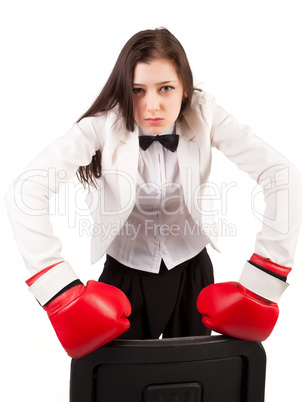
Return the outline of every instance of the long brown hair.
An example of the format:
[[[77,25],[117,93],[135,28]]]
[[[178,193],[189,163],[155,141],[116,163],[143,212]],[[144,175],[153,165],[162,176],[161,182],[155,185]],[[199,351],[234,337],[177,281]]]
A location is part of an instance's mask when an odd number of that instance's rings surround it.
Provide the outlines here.
[[[82,115],[78,121],[86,117],[95,115],[96,113],[108,111],[113,108],[118,104],[128,130],[133,132],[135,124],[133,109],[133,86],[132,88],[134,69],[138,62],[147,63],[155,59],[161,58],[168,60],[173,63],[180,78],[181,78],[184,91],[187,97],[183,101],[178,119],[182,117],[182,113],[189,107],[194,89],[193,84],[193,76],[185,51],[181,44],[174,35],[164,28],[140,31],[130,38],[121,51],[114,67],[106,83],[101,92],[89,109]],[[101,152],[98,150],[89,165],[83,167],[79,167],[77,174],[80,181],[84,184],[90,184],[95,185],[95,180],[101,176]]]

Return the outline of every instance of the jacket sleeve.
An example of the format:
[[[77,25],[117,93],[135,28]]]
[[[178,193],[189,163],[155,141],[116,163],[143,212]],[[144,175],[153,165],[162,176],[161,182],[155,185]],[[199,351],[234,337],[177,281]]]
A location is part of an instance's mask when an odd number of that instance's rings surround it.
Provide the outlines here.
[[[96,151],[102,148],[102,133],[105,127],[105,116],[85,118],[75,125],[62,137],[56,140],[37,156],[12,183],[6,194],[6,203],[9,217],[17,244],[27,267],[32,275],[44,268],[63,260],[61,256],[61,242],[54,234],[49,214],[49,200],[64,185],[76,174],[78,167],[88,165]]]
[[[231,115],[216,103],[215,99],[210,94],[205,94],[201,101],[207,110],[208,122],[211,128],[211,145],[224,153],[227,158],[236,164],[238,168],[248,173],[258,184],[258,190],[255,186],[255,193],[251,195],[251,204],[256,193],[262,189],[265,203],[265,209],[262,217],[262,228],[256,237],[255,252],[260,255],[284,266],[292,266],[302,218],[302,177],[299,171],[282,155],[264,141],[252,133],[249,127],[240,123]]]

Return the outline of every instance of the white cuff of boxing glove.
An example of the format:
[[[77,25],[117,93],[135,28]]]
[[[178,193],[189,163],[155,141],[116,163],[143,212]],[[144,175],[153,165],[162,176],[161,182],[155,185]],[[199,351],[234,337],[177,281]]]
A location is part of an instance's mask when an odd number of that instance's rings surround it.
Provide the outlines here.
[[[249,290],[262,297],[266,299],[274,302],[278,304],[283,293],[289,285],[285,282],[273,276],[262,271],[248,262],[244,266],[239,282],[240,284]]]
[[[43,306],[50,300],[59,292],[66,286],[72,282],[79,279],[75,272],[73,270],[71,266],[66,262],[62,262],[49,270],[33,283],[29,288],[29,290],[42,306]]]

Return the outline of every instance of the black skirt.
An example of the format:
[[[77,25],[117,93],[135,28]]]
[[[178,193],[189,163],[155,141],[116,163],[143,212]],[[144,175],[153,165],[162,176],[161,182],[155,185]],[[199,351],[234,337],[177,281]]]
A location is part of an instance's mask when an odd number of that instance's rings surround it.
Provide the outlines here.
[[[197,310],[196,303],[199,292],[205,287],[214,283],[213,269],[211,261],[205,248],[194,257],[178,265],[169,271],[162,260],[159,274],[145,272],[127,267],[108,255],[104,265],[104,269],[99,281],[112,285],[120,289],[127,295],[132,307],[132,312],[129,318],[131,326],[120,338],[125,339],[154,339],[159,338],[161,334],[165,337],[175,337],[209,335],[211,331],[202,324],[201,315]]]

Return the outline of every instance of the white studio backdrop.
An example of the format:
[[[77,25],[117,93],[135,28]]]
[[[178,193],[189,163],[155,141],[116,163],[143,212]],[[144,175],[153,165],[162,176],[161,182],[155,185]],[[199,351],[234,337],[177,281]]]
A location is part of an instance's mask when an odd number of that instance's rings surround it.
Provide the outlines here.
[[[2,264],[0,352],[0,402],[68,402],[70,360],[61,347],[44,312],[29,293],[24,282],[29,275],[15,244],[4,206],[4,194],[13,178],[48,144],[66,132],[94,100],[108,77],[119,52],[126,41],[139,30],[165,26],[180,40],[186,50],[195,78],[195,82],[214,95],[219,103],[241,122],[249,125],[254,132],[280,151],[302,171],[301,150],[302,67],[300,42],[302,35],[300,0],[238,0],[160,1],[144,2],[136,0],[107,2],[94,0],[1,0],[0,19],[1,179],[1,221],[2,237],[1,248]],[[260,223],[252,206],[251,195],[256,184],[214,149],[212,180],[220,191],[228,187],[227,196],[217,202],[221,226],[220,254],[209,250],[214,264],[216,281],[238,280],[243,265],[252,253],[256,234],[260,229]],[[302,401],[299,367],[302,357],[300,336],[301,330],[302,252],[300,235],[294,267],[289,279],[291,285],[282,298],[280,318],[272,335],[264,344],[267,356],[266,402]],[[80,230],[78,218],[85,215],[84,195],[75,180],[68,186],[68,190],[52,201],[53,211],[60,205],[60,213],[52,217],[55,231],[62,241],[64,258],[70,262],[83,281],[98,278],[102,270],[103,260],[92,267],[89,252],[89,233]],[[235,235],[228,233],[230,225],[235,229]]]

